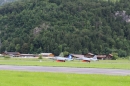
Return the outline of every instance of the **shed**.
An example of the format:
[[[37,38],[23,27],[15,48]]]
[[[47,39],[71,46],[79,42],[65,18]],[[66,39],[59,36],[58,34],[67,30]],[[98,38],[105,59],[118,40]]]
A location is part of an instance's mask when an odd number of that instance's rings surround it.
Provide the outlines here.
[[[84,56],[85,55],[75,54],[71,54],[73,57],[78,58],[83,58]]]
[[[14,57],[19,57],[20,55],[20,53],[18,52],[8,52],[6,51],[2,54],[4,55],[8,55]]]
[[[32,54],[20,54],[20,57],[36,57],[38,55]]]
[[[112,54],[108,54],[105,59],[111,60],[113,56]]]
[[[43,53],[39,54],[42,55],[44,57],[54,57],[54,54],[52,53]]]
[[[94,57],[94,54],[92,53],[88,53],[83,56],[90,58]]]
[[[97,59],[107,60],[111,60],[113,55],[111,54],[107,54],[109,55],[97,55]]]
[[[106,58],[106,55],[97,55],[97,59],[102,60]]]

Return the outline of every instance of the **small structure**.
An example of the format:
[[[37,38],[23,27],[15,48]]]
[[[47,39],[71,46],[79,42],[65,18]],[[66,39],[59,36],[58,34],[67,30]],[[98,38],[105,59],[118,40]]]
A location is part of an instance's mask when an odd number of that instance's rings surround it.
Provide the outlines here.
[[[105,59],[107,60],[111,60],[113,56],[112,54],[108,54]]]
[[[94,54],[92,53],[88,53],[84,55],[85,57],[90,58],[94,57]]]
[[[104,60],[106,57],[106,55],[97,55],[97,59],[102,60]]]
[[[43,53],[39,54],[43,56],[41,57],[54,57],[54,54],[50,53]]]
[[[113,55],[111,54],[107,54],[109,55],[97,55],[97,59],[102,60],[111,60]]]
[[[36,57],[38,55],[32,54],[20,54],[20,57],[29,58]]]
[[[12,57],[19,57],[20,55],[20,53],[18,52],[8,52],[6,51],[2,54],[4,55],[8,55]]]
[[[84,56],[85,55],[75,54],[70,54],[75,58],[83,58]]]

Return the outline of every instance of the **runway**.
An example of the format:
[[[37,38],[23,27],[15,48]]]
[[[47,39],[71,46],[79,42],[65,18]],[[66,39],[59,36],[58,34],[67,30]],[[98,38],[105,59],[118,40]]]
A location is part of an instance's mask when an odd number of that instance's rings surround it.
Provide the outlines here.
[[[0,70],[10,70],[21,71],[25,71],[40,72],[49,72],[64,73],[69,73],[84,74],[99,74],[114,75],[130,75],[130,70],[116,69],[109,69],[95,68],[78,68],[64,67],[52,67],[38,66],[20,66],[6,65],[0,65]]]

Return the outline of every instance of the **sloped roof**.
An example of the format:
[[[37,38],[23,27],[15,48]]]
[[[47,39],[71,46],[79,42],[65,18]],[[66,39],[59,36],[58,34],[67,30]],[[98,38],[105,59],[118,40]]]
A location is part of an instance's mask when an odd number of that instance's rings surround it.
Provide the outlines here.
[[[5,54],[12,55],[21,54],[18,52],[5,52]]]
[[[92,53],[87,53],[90,55],[95,55]]]
[[[109,56],[114,56],[111,54],[109,54]]]
[[[32,56],[36,54],[20,54],[20,55],[27,56],[31,56],[32,55]]]
[[[84,56],[85,55],[77,54],[70,54],[73,56],[79,58],[83,58]]]
[[[41,55],[49,55],[53,53],[51,53],[41,53]]]
[[[105,55],[97,55],[97,58],[105,58],[107,56]]]

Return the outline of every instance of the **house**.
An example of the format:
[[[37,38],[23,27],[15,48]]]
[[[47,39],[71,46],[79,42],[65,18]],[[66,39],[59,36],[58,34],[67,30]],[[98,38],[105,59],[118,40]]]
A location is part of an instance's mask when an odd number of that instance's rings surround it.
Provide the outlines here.
[[[97,55],[97,59],[102,60],[104,60],[106,57],[106,55]]]
[[[38,55],[34,54],[20,54],[20,57],[26,57],[24,58],[29,57],[36,57]]]
[[[4,55],[8,55],[12,57],[19,57],[20,55],[20,53],[18,52],[8,52],[6,51],[2,54]]]
[[[112,54],[108,54],[105,59],[110,60],[112,59],[113,55]]]
[[[43,56],[41,57],[54,57],[54,54],[52,53],[43,53],[39,54]]]
[[[84,56],[85,55],[75,54],[70,54],[75,58],[83,58]]]
[[[102,60],[111,60],[113,55],[111,54],[107,54],[109,55],[97,55],[97,59]]]
[[[92,53],[88,53],[83,56],[90,58],[94,57],[94,54]]]

